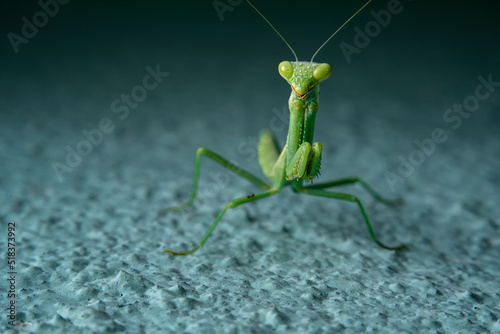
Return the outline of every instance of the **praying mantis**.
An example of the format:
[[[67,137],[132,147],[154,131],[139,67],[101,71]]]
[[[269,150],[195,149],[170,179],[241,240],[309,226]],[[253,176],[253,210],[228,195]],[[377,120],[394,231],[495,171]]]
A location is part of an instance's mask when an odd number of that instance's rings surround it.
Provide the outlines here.
[[[361,212],[372,240],[382,248],[399,251],[407,246],[388,247],[377,239],[361,202],[357,197],[344,193],[327,191],[326,188],[355,184],[359,184],[376,200],[390,206],[402,204],[401,200],[394,201],[385,199],[360,178],[355,177],[337,180],[329,182],[304,186],[303,181],[308,182],[319,176],[323,147],[319,142],[313,143],[314,126],[316,114],[318,110],[319,84],[328,78],[332,72],[332,68],[329,64],[313,62],[315,56],[344,26],[373,0],[368,1],[330,36],[313,55],[310,61],[299,61],[293,49],[261,12],[249,1],[249,0],[245,1],[265,20],[291,50],[295,58],[295,62],[283,61],[278,66],[279,73],[290,85],[292,89],[289,101],[290,118],[289,125],[289,130],[286,143],[281,152],[276,141],[271,133],[267,131],[262,132],[258,144],[258,160],[264,174],[271,183],[271,185],[243,169],[231,163],[219,155],[201,146],[196,152],[196,156],[192,196],[188,202],[178,207],[165,209],[164,212],[179,211],[191,206],[195,200],[197,191],[200,162],[202,156],[209,158],[248,181],[261,188],[262,192],[238,198],[227,203],[197,246],[186,252],[177,252],[166,250],[162,253],[177,256],[184,256],[192,254],[203,246],[227,210],[251,202],[270,197],[278,193],[286,186],[290,186],[294,192],[316,196],[331,198],[351,202],[357,204]]]

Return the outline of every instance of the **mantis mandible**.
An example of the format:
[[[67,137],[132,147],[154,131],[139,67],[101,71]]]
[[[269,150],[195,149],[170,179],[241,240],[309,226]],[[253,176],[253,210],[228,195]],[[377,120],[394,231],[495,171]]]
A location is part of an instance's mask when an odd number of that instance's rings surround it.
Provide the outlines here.
[[[197,246],[186,252],[176,252],[168,250],[162,252],[177,256],[184,256],[192,254],[203,246],[227,210],[249,202],[255,201],[275,195],[286,186],[290,186],[294,192],[352,202],[357,204],[362,214],[372,240],[383,248],[391,250],[403,250],[406,246],[389,247],[378,240],[374,233],[361,201],[356,197],[348,194],[328,191],[324,189],[351,184],[359,184],[377,201],[390,205],[400,205],[402,201],[393,201],[385,199],[362,180],[356,177],[337,180],[319,184],[303,186],[303,181],[308,182],[319,176],[323,145],[317,142],[313,144],[314,123],[318,108],[319,84],[328,78],[332,72],[332,68],[329,64],[313,62],[315,56],[344,26],[373,0],[368,1],[328,38],[314,54],[310,61],[299,61],[292,48],[268,20],[257,9],[250,1],[246,0],[249,5],[269,24],[290,49],[295,57],[295,62],[285,61],[280,63],[278,69],[279,73],[290,85],[292,89],[289,101],[290,117],[288,134],[286,144],[281,152],[272,134],[266,131],[261,134],[258,144],[258,157],[263,173],[272,184],[270,185],[250,173],[231,163],[217,154],[203,147],[197,149],[192,194],[191,199],[185,204],[178,207],[167,209],[163,212],[179,211],[192,205],[196,197],[200,160],[201,156],[205,156],[259,187],[263,189],[262,192],[239,198],[227,203]]]

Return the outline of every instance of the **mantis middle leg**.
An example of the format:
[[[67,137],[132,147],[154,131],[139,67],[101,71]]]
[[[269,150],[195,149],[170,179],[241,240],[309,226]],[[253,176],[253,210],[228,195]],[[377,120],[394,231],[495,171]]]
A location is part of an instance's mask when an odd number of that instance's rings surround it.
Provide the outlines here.
[[[389,247],[379,241],[376,237],[374,233],[368,218],[363,207],[360,200],[356,197],[352,195],[341,193],[337,193],[331,192],[321,189],[315,189],[312,187],[304,187],[299,190],[300,192],[311,195],[331,198],[343,200],[351,202],[357,203],[365,221],[367,227],[372,240],[380,246],[380,247],[391,250],[401,250],[407,247],[403,245],[395,247]]]
[[[211,234],[227,210],[249,202],[254,201],[271,196],[279,192],[280,189],[272,188],[272,189],[262,192],[258,194],[254,194],[244,197],[239,198],[232,201],[225,205],[225,206],[212,225],[208,231],[198,245],[189,251],[185,252],[175,252],[166,250],[162,253],[167,253],[176,256],[186,256],[192,254],[204,244]]]
[[[380,202],[390,206],[396,206],[404,204],[404,199],[390,200],[383,197],[365,182],[361,179],[356,177],[352,177],[350,178],[340,179],[329,182],[312,185],[304,187],[310,189],[322,189],[340,186],[351,184],[359,183],[374,199]]]

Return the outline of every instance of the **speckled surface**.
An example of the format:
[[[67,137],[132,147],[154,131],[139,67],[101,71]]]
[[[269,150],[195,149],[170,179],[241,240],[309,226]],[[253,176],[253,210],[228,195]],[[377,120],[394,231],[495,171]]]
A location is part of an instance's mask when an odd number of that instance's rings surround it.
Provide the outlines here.
[[[287,188],[274,197],[229,210],[204,247],[192,256],[179,258],[162,255],[164,249],[184,251],[198,242],[227,201],[259,191],[253,186],[206,160],[201,163],[200,200],[192,210],[160,216],[161,208],[182,203],[189,197],[196,148],[203,145],[261,176],[254,152],[258,132],[272,127],[282,144],[285,137],[286,105],[290,90],[275,69],[290,53],[244,3],[236,7],[221,21],[210,3],[194,14],[194,2],[161,6],[159,2],[137,9],[134,5],[89,7],[70,2],[27,44],[21,46],[17,55],[4,39],[2,50],[8,61],[3,64],[0,133],[0,205],[2,258],[6,259],[7,222],[16,222],[16,305],[19,330],[35,333],[339,333],[500,333],[500,211],[498,206],[500,181],[499,130],[500,87],[492,86],[493,90],[468,117],[448,122],[443,118],[448,109],[471,98],[482,81],[478,77],[500,81],[497,46],[491,41],[498,35],[497,10],[484,3],[454,6],[420,2],[402,2],[405,10],[347,65],[338,44],[353,38],[353,28],[371,19],[364,15],[316,60],[331,62],[335,73],[322,86],[315,138],[324,145],[321,181],[358,175],[388,198],[404,198],[406,205],[394,209],[375,202],[358,186],[347,186],[341,190],[360,196],[380,240],[391,245],[405,243],[410,249],[399,253],[380,249],[369,238],[359,210],[351,203],[296,195]],[[325,12],[336,13],[318,27],[299,30],[279,15],[279,7],[256,2],[297,50],[299,57],[307,57],[359,4],[343,5],[337,13],[330,4]],[[98,127],[107,118],[113,127],[82,161],[58,178],[53,168],[54,161],[65,165],[67,147],[76,148],[88,132]],[[113,102],[124,94],[137,93],[145,76],[157,67],[169,74],[122,118],[124,111],[114,112]],[[402,176],[398,169],[401,159],[418,158],[416,140],[431,139],[434,129],[443,129],[446,137],[413,171]],[[12,9],[7,31],[18,31],[22,16],[36,12],[37,4]],[[6,268],[2,266],[2,310],[8,288]],[[16,333],[2,311],[1,332]],[[391,186],[387,181],[388,172],[401,178]],[[309,29],[322,34],[306,40]],[[94,12],[92,25],[81,18]],[[372,4],[376,10],[386,7],[386,2]],[[304,15],[309,18],[315,10],[306,8]]]

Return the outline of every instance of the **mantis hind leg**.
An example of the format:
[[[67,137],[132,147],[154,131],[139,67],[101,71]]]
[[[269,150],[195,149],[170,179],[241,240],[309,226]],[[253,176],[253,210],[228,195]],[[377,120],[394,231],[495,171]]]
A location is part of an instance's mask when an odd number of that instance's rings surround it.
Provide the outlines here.
[[[325,183],[321,183],[305,187],[311,189],[321,189],[334,187],[357,183],[361,185],[374,199],[380,202],[390,206],[396,206],[404,204],[404,199],[390,200],[383,197],[365,182],[361,179],[356,177],[352,177],[350,178],[342,179],[329,182]]]
[[[380,246],[380,247],[391,250],[401,250],[407,247],[403,245],[395,247],[389,247],[379,241],[376,237],[374,233],[368,218],[362,205],[360,201],[357,197],[348,194],[331,192],[321,189],[315,189],[312,187],[307,187],[299,190],[303,193],[311,195],[332,198],[357,203],[365,221],[367,227],[372,240]]]
[[[264,198],[271,196],[279,192],[279,189],[272,188],[272,189],[262,192],[258,194],[254,194],[244,197],[239,198],[232,201],[225,205],[225,206],[212,225],[201,241],[199,242],[197,246],[190,250],[186,252],[175,252],[166,250],[162,253],[167,253],[176,256],[186,256],[194,253],[198,249],[203,246],[206,241],[209,237],[227,210],[249,202],[255,201]]]
[[[171,208],[164,209],[162,213],[165,213],[173,211],[179,211],[184,209],[192,205],[196,197],[199,174],[201,156],[205,156],[220,164],[227,169],[244,178],[263,189],[268,190],[272,188],[270,186],[252,174],[242,169],[231,163],[217,154],[203,147],[199,147],[196,153],[196,158],[194,176],[193,186],[191,199],[186,203],[180,206]]]

